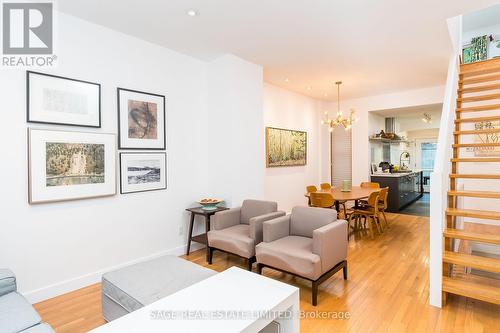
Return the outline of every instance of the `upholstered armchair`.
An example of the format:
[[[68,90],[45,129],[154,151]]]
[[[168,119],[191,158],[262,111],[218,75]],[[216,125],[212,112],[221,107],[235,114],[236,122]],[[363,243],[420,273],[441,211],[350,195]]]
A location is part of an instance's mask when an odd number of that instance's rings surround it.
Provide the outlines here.
[[[343,220],[337,220],[337,212],[332,209],[307,207],[295,207],[290,215],[280,217],[263,223],[263,242],[256,246],[257,273],[261,274],[263,268],[267,267],[304,278],[312,282],[312,304],[317,305],[318,285],[343,268],[344,279],[347,279],[347,222]]]
[[[248,270],[251,270],[253,262],[255,262],[255,246],[262,241],[262,226],[263,222],[285,215],[285,212],[277,211],[277,202],[254,200],[244,200],[241,207],[233,208],[224,211],[218,212],[211,217],[211,230],[207,233],[209,257],[208,263],[212,265],[212,259],[214,250],[218,250],[236,255],[246,259],[248,263]]]

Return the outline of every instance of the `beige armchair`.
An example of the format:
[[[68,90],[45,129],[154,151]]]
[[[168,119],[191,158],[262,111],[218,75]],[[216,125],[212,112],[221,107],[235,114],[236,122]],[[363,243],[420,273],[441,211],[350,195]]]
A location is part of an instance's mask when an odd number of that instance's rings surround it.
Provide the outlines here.
[[[305,207],[295,207],[290,215],[284,216],[263,223],[263,242],[256,246],[257,273],[261,274],[263,268],[267,267],[304,278],[312,282],[312,304],[317,305],[318,285],[343,268],[344,279],[347,279],[347,222],[343,220],[337,220],[337,212],[332,209]]]
[[[273,202],[256,200],[245,200],[241,207],[229,209],[229,210],[218,212],[211,217],[212,230],[207,233],[208,241],[208,263],[212,265],[212,259],[214,250],[218,250],[239,256],[248,260],[248,270],[251,270],[253,262],[255,262],[255,245],[262,242],[262,225],[264,221],[270,220],[279,217],[284,216],[286,212],[277,211],[277,203]]]

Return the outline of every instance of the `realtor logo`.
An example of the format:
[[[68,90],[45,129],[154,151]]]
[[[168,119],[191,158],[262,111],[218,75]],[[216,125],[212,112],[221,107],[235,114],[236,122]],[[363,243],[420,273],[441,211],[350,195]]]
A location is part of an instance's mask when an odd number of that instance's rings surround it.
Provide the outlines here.
[[[1,64],[3,68],[36,67],[54,67],[57,57],[54,53],[54,4],[50,1],[38,2],[16,1],[2,1],[2,42],[3,52]]]
[[[3,54],[52,54],[53,50],[53,3],[15,3],[3,2]]]

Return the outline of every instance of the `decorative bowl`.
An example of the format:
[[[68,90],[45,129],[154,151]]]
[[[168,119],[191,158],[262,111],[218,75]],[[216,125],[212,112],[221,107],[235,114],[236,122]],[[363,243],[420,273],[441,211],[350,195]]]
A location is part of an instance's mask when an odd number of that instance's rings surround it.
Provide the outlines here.
[[[225,200],[210,198],[205,198],[198,201],[199,204],[202,205],[202,209],[207,210],[216,210],[217,208],[216,206],[220,203],[221,203]]]

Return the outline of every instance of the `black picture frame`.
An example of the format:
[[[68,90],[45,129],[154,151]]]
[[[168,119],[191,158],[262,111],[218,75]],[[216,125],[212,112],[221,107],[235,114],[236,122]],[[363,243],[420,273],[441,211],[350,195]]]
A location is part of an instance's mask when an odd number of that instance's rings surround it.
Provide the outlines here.
[[[28,70],[26,73],[26,121],[29,123],[33,123],[53,125],[59,125],[80,127],[97,128],[101,128],[102,122],[102,117],[101,108],[102,103],[101,98],[101,84],[99,83],[93,82],[72,78],[50,74]],[[94,85],[98,87],[98,125],[86,125],[70,123],[48,121],[32,120],[31,117],[30,107],[31,109],[30,100],[30,75],[37,75],[49,77],[58,79],[71,81],[85,84]]]
[[[139,152],[134,151],[132,152],[120,152],[119,155],[120,187],[120,194],[122,195],[127,194],[147,192],[166,190],[168,187],[168,171],[167,156],[166,152],[160,152],[156,151],[150,152],[145,151]],[[125,192],[123,190],[123,186],[122,179],[123,181],[122,168],[122,156],[125,155],[146,155],[149,154],[157,154],[164,155],[165,165],[165,186],[161,188],[152,189],[135,191]]]
[[[117,90],[117,95],[118,131],[118,149],[131,150],[150,150],[159,151],[166,150],[166,99],[165,95],[158,94],[154,93],[150,93],[142,91],[118,87]],[[125,146],[122,141],[121,118],[121,113],[120,92],[127,92],[140,94],[158,97],[162,99],[163,107],[163,123],[162,121],[163,129],[163,138],[162,147],[135,147]]]

